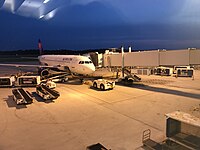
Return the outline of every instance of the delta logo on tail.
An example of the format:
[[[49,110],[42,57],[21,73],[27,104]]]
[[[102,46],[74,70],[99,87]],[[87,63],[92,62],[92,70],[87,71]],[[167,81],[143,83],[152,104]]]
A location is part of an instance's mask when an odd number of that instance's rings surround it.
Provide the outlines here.
[[[43,49],[41,40],[39,38],[38,43],[38,48],[41,56],[43,53]]]

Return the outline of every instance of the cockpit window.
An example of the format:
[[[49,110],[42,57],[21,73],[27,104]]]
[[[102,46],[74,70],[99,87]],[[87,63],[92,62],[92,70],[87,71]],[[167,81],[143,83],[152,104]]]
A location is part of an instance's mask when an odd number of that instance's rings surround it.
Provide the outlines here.
[[[91,64],[93,62],[91,61],[80,61],[79,64]]]

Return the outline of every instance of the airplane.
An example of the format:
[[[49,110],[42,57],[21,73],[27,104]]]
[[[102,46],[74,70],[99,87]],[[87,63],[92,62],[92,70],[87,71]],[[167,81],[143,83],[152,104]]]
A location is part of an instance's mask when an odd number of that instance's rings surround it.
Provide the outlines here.
[[[39,62],[44,68],[48,68],[48,65],[51,69],[53,67],[57,68],[62,71],[70,71],[72,73],[79,75],[86,75],[86,76],[91,74],[95,71],[95,67],[91,60],[87,57],[86,56],[72,55],[42,55],[38,57]]]
[[[57,68],[58,70],[63,71],[69,72],[77,75],[81,75],[86,76],[91,74],[95,71],[95,67],[91,60],[87,57],[86,56],[72,55],[40,55],[42,56],[38,56],[38,58],[40,65],[34,65],[16,64],[0,64],[0,66],[5,66],[24,67],[37,67],[45,69],[46,72],[43,74],[48,74],[47,70],[52,68],[53,69]],[[43,71],[44,73],[44,70]]]
[[[38,55],[39,64],[41,65],[35,65],[17,64],[0,64],[0,66],[5,66],[24,67],[37,67],[42,70],[40,71],[41,75],[42,76],[48,76],[49,73],[50,75],[50,71],[53,70],[54,72],[59,71],[57,72],[61,71],[75,75],[82,76],[83,79],[83,76],[87,76],[91,74],[95,71],[95,67],[91,60],[86,56],[74,55],[40,55],[39,57]],[[40,51],[41,54],[43,50],[41,40],[40,42],[40,38],[38,41],[38,47]]]

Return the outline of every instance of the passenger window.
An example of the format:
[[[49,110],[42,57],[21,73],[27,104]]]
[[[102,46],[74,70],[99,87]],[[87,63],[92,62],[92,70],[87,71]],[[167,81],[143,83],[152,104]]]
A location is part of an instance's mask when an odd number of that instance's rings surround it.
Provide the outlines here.
[[[84,62],[82,61],[80,61],[79,64],[84,64]]]
[[[85,61],[85,64],[89,64],[89,61]]]

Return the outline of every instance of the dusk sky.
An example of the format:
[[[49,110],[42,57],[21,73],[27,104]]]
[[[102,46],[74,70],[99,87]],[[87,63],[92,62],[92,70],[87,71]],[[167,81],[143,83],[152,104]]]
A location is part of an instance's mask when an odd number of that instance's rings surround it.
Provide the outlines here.
[[[200,48],[200,0],[117,0],[34,0],[0,0],[0,50],[36,49],[38,39],[41,39],[44,49],[71,49],[76,50],[106,48],[124,46],[126,49],[129,45],[136,49],[177,49],[193,47]]]

